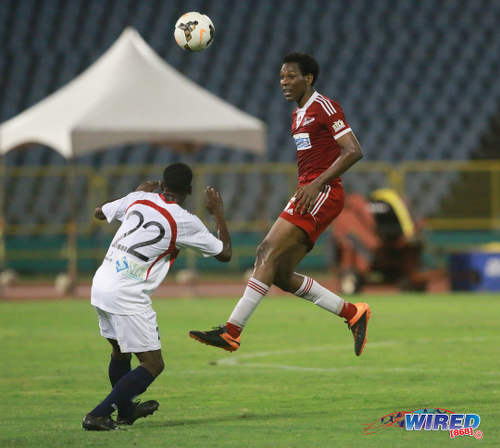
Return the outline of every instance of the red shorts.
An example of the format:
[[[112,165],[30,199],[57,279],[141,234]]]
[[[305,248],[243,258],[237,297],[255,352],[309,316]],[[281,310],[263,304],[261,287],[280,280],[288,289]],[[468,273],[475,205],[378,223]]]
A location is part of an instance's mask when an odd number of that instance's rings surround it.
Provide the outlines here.
[[[334,185],[326,185],[319,194],[316,200],[313,208],[310,213],[302,214],[296,213],[295,208],[295,197],[292,197],[283,211],[279,216],[306,231],[312,246],[320,235],[342,211],[344,204],[344,191],[341,184]]]

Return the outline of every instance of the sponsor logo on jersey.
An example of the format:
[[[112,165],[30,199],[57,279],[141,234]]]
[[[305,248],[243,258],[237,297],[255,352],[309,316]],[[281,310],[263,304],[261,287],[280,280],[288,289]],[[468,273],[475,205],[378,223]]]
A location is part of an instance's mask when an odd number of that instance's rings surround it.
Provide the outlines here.
[[[344,128],[345,128],[345,124],[343,120],[339,119],[340,120],[335,121],[332,126],[335,132],[337,132]]]
[[[129,262],[129,268],[127,272],[127,276],[133,279],[138,280],[142,280],[142,281],[146,280],[147,272],[148,265],[144,265],[132,262]]]
[[[121,263],[118,259],[116,262],[116,272],[121,272],[119,271],[127,270],[129,267],[128,262],[126,257],[123,257],[123,261]]]
[[[305,110],[300,110],[302,111],[297,112],[296,117],[296,126],[297,128],[300,127],[300,126],[305,114]]]
[[[310,140],[309,133],[299,133],[294,135],[293,135],[297,148],[298,151],[303,150],[310,149],[312,146]]]
[[[125,273],[127,276],[136,280],[145,280],[146,277],[147,265],[143,265],[136,263],[132,262],[125,257],[121,261],[119,260],[116,261],[116,272],[126,271]]]
[[[315,118],[313,117],[308,117],[310,118],[305,118],[303,121],[302,126],[305,126],[313,122],[314,120],[315,122]]]

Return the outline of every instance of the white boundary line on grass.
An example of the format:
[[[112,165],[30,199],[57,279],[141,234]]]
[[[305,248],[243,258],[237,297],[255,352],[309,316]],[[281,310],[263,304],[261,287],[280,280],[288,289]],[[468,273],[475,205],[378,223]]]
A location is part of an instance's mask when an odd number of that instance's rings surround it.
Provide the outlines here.
[[[240,361],[271,356],[276,356],[303,353],[318,352],[332,350],[347,349],[346,345],[327,345],[323,346],[306,347],[295,349],[268,351],[236,355],[218,360],[214,363],[218,365],[229,366],[236,366],[252,368],[265,368],[296,371],[313,372],[340,372],[344,371],[357,370],[358,366],[351,366],[327,368],[304,367],[292,365],[265,363],[243,363]],[[436,342],[436,339],[426,338],[418,338],[413,340],[393,340],[376,342],[369,344],[369,348],[375,348],[394,345],[398,345],[411,343],[424,344]],[[492,337],[466,337],[442,339],[441,342],[479,342],[492,339]],[[370,368],[371,371],[390,372],[418,372],[419,366],[406,368],[393,367],[381,368]],[[444,373],[443,369],[428,370],[428,368],[422,367],[428,372]],[[498,372],[480,372],[482,374],[496,376],[500,375]],[[362,368],[366,369],[367,365]]]

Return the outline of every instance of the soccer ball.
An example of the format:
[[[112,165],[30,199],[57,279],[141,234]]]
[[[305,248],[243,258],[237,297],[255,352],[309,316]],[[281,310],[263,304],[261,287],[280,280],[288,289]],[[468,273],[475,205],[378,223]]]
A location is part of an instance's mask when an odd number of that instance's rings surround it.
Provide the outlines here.
[[[180,47],[188,51],[199,51],[204,50],[210,46],[214,39],[215,29],[210,18],[207,16],[198,12],[188,12],[181,16],[175,24],[174,36],[177,43]]]

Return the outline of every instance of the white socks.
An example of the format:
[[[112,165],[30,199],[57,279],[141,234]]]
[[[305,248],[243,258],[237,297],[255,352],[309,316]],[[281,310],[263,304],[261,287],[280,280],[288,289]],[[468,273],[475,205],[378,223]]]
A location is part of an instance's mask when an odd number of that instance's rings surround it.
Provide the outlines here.
[[[232,324],[242,329],[244,327],[261,300],[268,292],[270,287],[252,277],[249,280],[243,295],[234,309],[228,320]],[[335,314],[339,315],[343,308],[344,300],[309,277],[303,276],[304,280],[301,286],[294,294],[297,296],[312,302],[316,305]]]
[[[339,315],[343,308],[344,300],[309,277],[303,275],[304,280],[301,286],[294,294],[297,296],[312,302],[322,308],[335,314]]]
[[[228,320],[231,323],[241,328],[243,328],[263,297],[268,293],[270,287],[252,277],[249,280],[243,295],[237,304]]]

